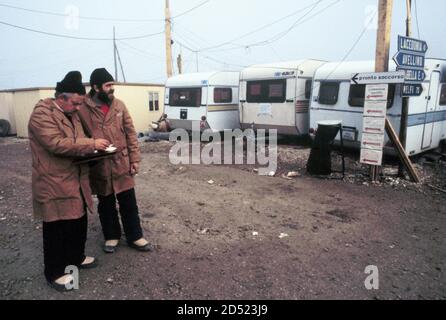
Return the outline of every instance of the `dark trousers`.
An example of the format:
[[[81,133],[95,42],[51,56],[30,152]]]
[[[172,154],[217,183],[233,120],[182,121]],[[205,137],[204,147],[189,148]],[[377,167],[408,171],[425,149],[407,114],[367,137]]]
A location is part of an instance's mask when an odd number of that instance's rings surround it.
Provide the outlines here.
[[[119,240],[121,237],[121,227],[119,222],[118,213],[116,205],[116,199],[119,204],[119,210],[125,235],[128,243],[132,243],[142,238],[143,234],[140,222],[136,197],[135,190],[132,189],[127,191],[120,193],[115,196],[114,194],[107,196],[98,196],[99,203],[98,206],[98,210],[104,236],[106,241],[111,240]]]
[[[74,220],[59,221],[53,222],[43,222],[43,238],[44,260],[45,269],[44,271],[46,279],[51,282],[61,277],[65,274],[65,268],[68,266],[80,266],[85,259],[85,245],[87,237],[87,230],[88,218],[86,213],[82,218]]]

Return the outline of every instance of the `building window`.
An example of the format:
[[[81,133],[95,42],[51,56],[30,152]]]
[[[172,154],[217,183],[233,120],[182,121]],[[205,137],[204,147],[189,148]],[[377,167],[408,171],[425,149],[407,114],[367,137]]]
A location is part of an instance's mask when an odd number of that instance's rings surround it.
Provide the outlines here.
[[[256,81],[252,81],[247,83],[247,102],[252,103],[281,103],[285,102],[286,96],[286,79],[281,79],[279,80],[272,80]]]
[[[159,111],[159,93],[155,93],[154,95],[155,111]]]
[[[306,100],[310,100],[311,96],[312,82],[312,80],[306,80],[305,85],[305,98]]]
[[[169,95],[169,105],[175,107],[175,106],[186,107],[200,107],[202,94],[201,93],[201,88],[171,88]]]
[[[357,84],[359,85],[352,85],[350,86],[349,97],[348,102],[349,100],[349,105],[353,107],[364,107],[365,93],[366,89],[366,85],[362,84]],[[388,99],[387,109],[391,108],[393,105],[394,98],[395,94],[395,88],[396,88],[395,84],[389,84],[388,95],[387,101]]]
[[[319,103],[321,104],[330,105],[334,105],[338,102],[339,86],[340,86],[339,82],[321,82],[320,84],[319,97]]]
[[[214,102],[217,103],[232,103],[232,88],[214,88]]]
[[[159,93],[155,92],[149,92],[149,111],[159,111]]]
[[[439,103],[441,106],[445,106],[446,104],[446,84],[442,84],[440,95],[440,99]]]

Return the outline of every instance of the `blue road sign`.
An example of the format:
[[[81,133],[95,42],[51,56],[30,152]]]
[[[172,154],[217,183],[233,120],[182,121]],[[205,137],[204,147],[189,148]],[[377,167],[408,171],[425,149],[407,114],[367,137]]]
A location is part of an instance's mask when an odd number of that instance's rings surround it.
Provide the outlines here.
[[[425,60],[424,55],[420,55],[416,54],[401,52],[400,50],[393,58],[398,67],[406,67],[406,69],[411,68],[415,69],[418,68],[423,69],[425,65]]]
[[[428,46],[426,42],[425,41],[407,37],[401,36],[399,34],[398,39],[398,51],[404,51],[410,53],[416,53],[424,55],[427,51],[428,50]]]
[[[406,73],[405,77],[405,81],[412,82],[422,82],[425,80],[426,76],[426,74],[424,70],[416,69],[402,68],[404,67],[398,67],[397,70],[402,71],[403,71]]]
[[[402,96],[405,97],[412,97],[419,96],[422,94],[423,90],[423,88],[421,84],[403,84],[402,87]]]

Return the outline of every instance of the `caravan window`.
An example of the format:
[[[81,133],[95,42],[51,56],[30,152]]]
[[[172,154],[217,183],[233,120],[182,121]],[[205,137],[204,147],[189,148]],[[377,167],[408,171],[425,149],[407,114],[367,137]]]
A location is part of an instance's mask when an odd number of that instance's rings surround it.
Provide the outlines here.
[[[445,106],[446,104],[446,84],[442,84],[440,95],[440,99],[439,103],[441,106]]]
[[[214,88],[214,102],[217,103],[231,103],[232,101],[232,88]]]
[[[170,106],[193,107],[200,107],[201,103],[201,88],[171,88],[170,93],[169,102]]]
[[[247,83],[247,102],[252,103],[281,103],[285,102],[286,96],[286,79],[282,79],[278,80],[274,80],[252,81]]]
[[[360,84],[356,85],[352,85],[350,86],[349,97],[348,102],[349,100],[349,105],[353,107],[364,107],[366,85]],[[391,84],[389,85],[388,96],[388,102],[387,107],[388,109],[392,107],[393,105],[394,98],[395,92],[395,84]]]
[[[326,82],[326,81],[320,83],[319,99],[319,103],[322,104],[330,105],[334,105],[336,104],[338,100],[339,88],[339,82]]]

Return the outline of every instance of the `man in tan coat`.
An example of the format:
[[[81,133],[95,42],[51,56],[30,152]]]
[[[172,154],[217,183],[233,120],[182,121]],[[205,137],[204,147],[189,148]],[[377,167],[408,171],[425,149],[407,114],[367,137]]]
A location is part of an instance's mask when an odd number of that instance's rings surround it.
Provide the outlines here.
[[[96,139],[101,138],[109,140],[117,149],[117,153],[113,158],[101,160],[91,167],[90,176],[90,181],[93,193],[97,195],[99,200],[98,211],[105,240],[104,251],[108,253],[114,253],[121,237],[121,227],[119,222],[116,201],[119,201],[119,210],[127,242],[130,247],[142,251],[151,251],[152,247],[144,238],[139,216],[135,192],[134,176],[138,171],[141,160],[137,137],[132,120],[124,103],[114,97],[114,79],[104,68],[94,70],[90,78],[91,90],[79,112],[85,130],[89,136]]]
[[[47,99],[39,101],[35,107],[28,124],[30,144],[32,155],[32,188],[34,215],[43,220],[43,240],[45,276],[49,284],[56,289],[62,291],[68,290],[67,285],[74,281],[73,276],[64,273],[67,266],[76,266],[80,268],[91,268],[97,265],[94,258],[84,256],[87,228],[87,210],[92,208],[92,200],[88,177],[88,166],[73,164],[73,159],[94,153],[95,150],[105,150],[109,144],[105,139],[90,139],[85,137],[76,108],[82,103],[85,90],[81,81],[81,74],[77,71],[68,73],[64,79],[56,85],[56,99]]]

